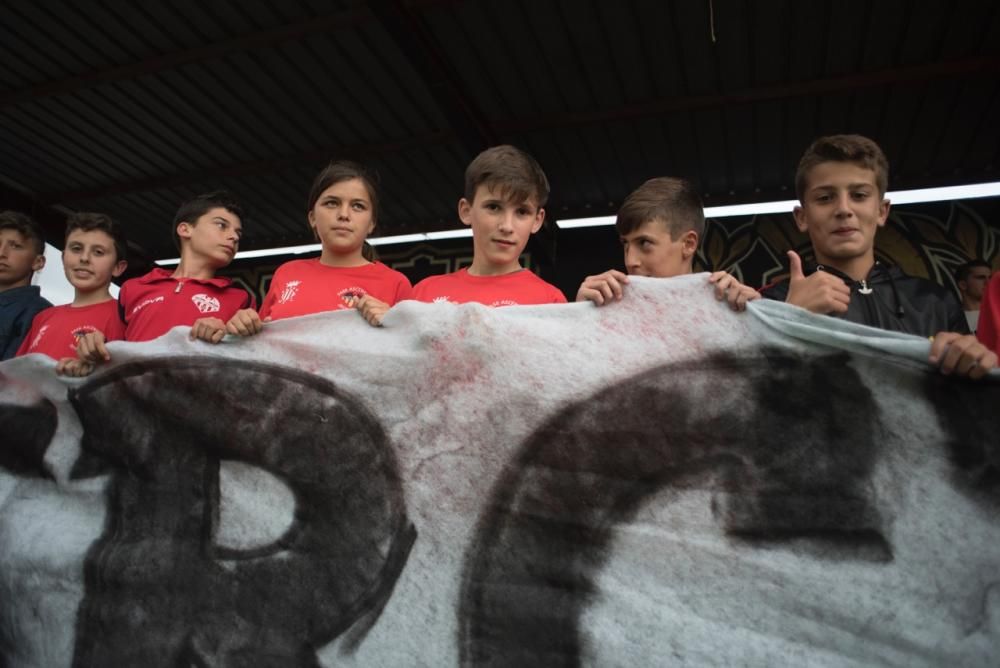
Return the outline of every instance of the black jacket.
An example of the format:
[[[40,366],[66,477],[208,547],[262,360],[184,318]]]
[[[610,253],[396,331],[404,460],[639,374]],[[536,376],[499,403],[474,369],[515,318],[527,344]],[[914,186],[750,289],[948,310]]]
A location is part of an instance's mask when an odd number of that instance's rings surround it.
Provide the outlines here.
[[[38,286],[29,285],[0,291],[0,360],[4,360],[14,357],[22,341],[30,329],[34,316],[43,309],[50,307],[51,303],[42,297]]]
[[[864,281],[857,281],[831,267],[814,266],[805,268],[807,275],[817,270],[825,271],[841,278],[852,289],[847,313],[837,316],[846,320],[883,329],[929,337],[943,331],[969,333],[967,322],[958,299],[952,292],[929,280],[908,276],[897,267],[889,267],[877,261]],[[761,289],[761,295],[767,298],[783,301],[787,298],[789,283],[787,279]]]

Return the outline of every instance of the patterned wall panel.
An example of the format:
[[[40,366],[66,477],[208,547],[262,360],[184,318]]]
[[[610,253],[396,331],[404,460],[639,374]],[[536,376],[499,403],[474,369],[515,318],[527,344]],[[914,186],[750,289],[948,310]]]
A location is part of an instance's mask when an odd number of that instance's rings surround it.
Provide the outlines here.
[[[881,261],[901,267],[906,273],[929,279],[957,290],[952,274],[958,266],[971,259],[981,258],[991,263],[995,269],[1000,268],[1000,228],[990,225],[985,216],[970,205],[957,202],[922,206],[918,209],[910,207],[893,209],[885,227],[878,232],[876,239],[876,255]],[[814,260],[808,237],[797,229],[791,214],[776,214],[709,222],[695,269],[715,268],[730,271],[744,282],[757,287],[767,284],[787,275],[786,250],[793,249],[807,260]]]

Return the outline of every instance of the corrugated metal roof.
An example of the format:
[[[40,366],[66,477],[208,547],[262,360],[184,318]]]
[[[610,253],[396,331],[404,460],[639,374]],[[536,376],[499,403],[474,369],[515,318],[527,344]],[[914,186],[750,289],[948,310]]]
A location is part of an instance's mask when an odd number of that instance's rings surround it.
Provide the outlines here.
[[[227,186],[245,200],[253,214],[244,239],[244,249],[309,242],[303,208],[313,174],[332,156],[349,156],[368,160],[382,175],[382,235],[453,227],[464,167],[474,154],[491,143],[512,142],[535,154],[553,182],[550,217],[613,213],[626,194],[650,176],[669,174],[697,179],[709,204],[788,197],[796,160],[809,141],[823,133],[864,132],[881,143],[893,164],[892,188],[996,180],[1000,134],[1000,13],[997,2],[724,0],[670,2],[575,0],[471,0],[218,2],[15,3],[4,6],[0,28],[0,175],[4,198],[50,214],[70,209],[105,211],[120,219],[147,258],[172,255],[169,222],[180,201],[202,191]]]

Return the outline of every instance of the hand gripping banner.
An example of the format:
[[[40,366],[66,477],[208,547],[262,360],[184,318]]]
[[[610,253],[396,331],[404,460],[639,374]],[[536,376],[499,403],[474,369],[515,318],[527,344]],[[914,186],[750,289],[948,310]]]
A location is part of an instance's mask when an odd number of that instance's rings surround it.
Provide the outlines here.
[[[632,279],[625,300],[602,308],[581,304],[490,309],[475,305],[401,303],[376,330],[351,311],[273,322],[255,339],[191,343],[182,327],[149,344],[112,343],[113,361],[85,380],[58,379],[47,357],[17,358],[0,366],[0,666],[291,666],[816,665],[993,666],[1000,646],[1000,377],[977,383],[942,376],[925,363],[929,342],[808,314],[785,304],[758,301],[740,315],[714,299],[703,274],[671,280]]]

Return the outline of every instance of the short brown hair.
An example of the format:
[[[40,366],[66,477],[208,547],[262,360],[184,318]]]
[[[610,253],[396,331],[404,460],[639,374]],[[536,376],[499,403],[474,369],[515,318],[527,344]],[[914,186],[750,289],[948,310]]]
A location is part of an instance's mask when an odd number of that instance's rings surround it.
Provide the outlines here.
[[[203,216],[211,210],[217,208],[223,208],[236,217],[240,219],[241,223],[245,221],[245,217],[243,208],[233,195],[226,191],[221,190],[199,195],[191,200],[182,203],[174,218],[172,232],[175,245],[179,251],[181,247],[180,237],[177,232],[178,225],[182,222],[186,222],[192,225],[196,224],[199,218]]]
[[[468,166],[465,173],[465,200],[472,202],[478,187],[485,184],[489,189],[496,191],[506,200],[519,202],[534,199],[537,207],[542,208],[547,201],[550,189],[548,179],[538,162],[527,153],[511,145],[501,145],[484,150]]]
[[[815,140],[804,153],[796,170],[795,183],[797,197],[802,201],[806,189],[809,172],[817,165],[827,162],[849,162],[874,172],[876,185],[880,196],[884,196],[888,188],[889,166],[887,158],[877,143],[866,137],[854,134],[825,136]]]
[[[697,233],[699,240],[703,237],[705,224],[703,204],[694,184],[684,179],[671,177],[661,177],[648,180],[627,196],[619,210],[616,221],[616,229],[621,237],[631,233],[645,223],[655,220],[662,222],[667,228],[672,239],[676,240],[689,229]]]
[[[39,226],[31,217],[23,213],[9,210],[0,212],[0,230],[5,229],[11,229],[17,231],[27,240],[33,244],[36,255],[43,255],[45,251],[45,242],[42,230]]]
[[[67,240],[72,231],[79,230],[86,232],[98,230],[107,234],[113,241],[117,261],[127,260],[127,242],[123,231],[116,221],[106,214],[98,213],[77,212],[68,216],[66,227],[65,236]]]

